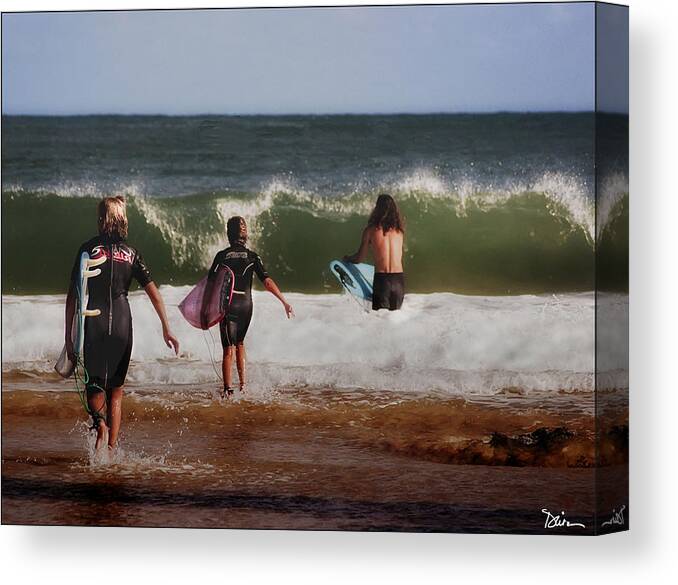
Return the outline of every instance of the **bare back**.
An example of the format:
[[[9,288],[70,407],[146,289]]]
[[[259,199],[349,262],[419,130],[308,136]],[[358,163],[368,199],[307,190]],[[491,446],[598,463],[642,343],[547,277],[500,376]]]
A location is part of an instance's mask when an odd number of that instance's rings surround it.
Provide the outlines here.
[[[380,227],[367,228],[370,245],[374,258],[376,272],[387,273],[403,273],[402,258],[402,254],[404,237],[403,232],[395,229],[391,229],[384,234]]]

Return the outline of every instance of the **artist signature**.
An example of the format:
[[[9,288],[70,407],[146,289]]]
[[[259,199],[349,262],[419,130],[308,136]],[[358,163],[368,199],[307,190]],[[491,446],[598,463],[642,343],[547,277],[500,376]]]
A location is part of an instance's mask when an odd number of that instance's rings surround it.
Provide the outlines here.
[[[564,511],[559,514],[554,515],[547,509],[545,508],[541,510],[546,516],[544,527],[545,528],[574,527],[578,527],[585,528],[585,525],[583,523],[575,522],[571,522],[566,519]]]
[[[624,526],[624,515],[625,505],[622,505],[617,512],[614,508],[612,516],[609,520],[602,523],[602,526],[608,526],[617,525]]]

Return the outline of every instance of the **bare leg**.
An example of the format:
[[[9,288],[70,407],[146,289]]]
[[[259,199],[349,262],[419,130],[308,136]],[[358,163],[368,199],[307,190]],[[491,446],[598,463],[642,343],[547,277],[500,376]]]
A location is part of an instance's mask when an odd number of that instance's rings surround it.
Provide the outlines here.
[[[233,361],[235,350],[235,346],[230,346],[225,347],[223,352],[222,371],[223,376],[224,388],[230,389],[232,384],[232,371]]]
[[[106,403],[104,391],[96,391],[88,390],[87,395],[87,401],[90,412],[98,415],[101,417],[94,417],[98,422],[96,427],[97,435],[95,446],[97,452],[105,441],[105,439],[107,428],[104,416],[106,413]]]
[[[117,441],[121,422],[123,387],[116,387],[109,391],[109,406],[108,410],[107,423],[110,430],[108,443],[109,449],[115,448]]]
[[[243,391],[245,387],[246,383],[246,352],[244,342],[239,342],[236,346],[237,367],[240,385],[240,390]]]

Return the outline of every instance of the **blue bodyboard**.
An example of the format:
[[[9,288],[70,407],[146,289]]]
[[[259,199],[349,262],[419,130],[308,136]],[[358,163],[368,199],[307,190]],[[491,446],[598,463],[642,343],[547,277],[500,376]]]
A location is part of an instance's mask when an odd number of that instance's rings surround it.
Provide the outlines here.
[[[374,266],[364,263],[356,264],[339,260],[333,260],[330,264],[330,270],[335,277],[339,280],[345,290],[358,299],[371,302],[373,295]]]

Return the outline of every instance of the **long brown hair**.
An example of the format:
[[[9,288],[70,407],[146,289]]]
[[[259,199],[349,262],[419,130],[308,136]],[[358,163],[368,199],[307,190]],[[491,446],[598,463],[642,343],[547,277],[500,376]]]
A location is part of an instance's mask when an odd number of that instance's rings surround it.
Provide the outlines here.
[[[230,245],[239,244],[244,245],[247,240],[247,226],[244,218],[240,216],[232,216],[227,222],[227,235]]]
[[[105,197],[99,203],[97,207],[98,219],[98,230],[100,235],[105,235],[112,238],[126,239],[128,233],[128,221],[126,213],[126,202],[124,196],[115,196],[113,197]]]
[[[375,206],[368,220],[367,227],[380,227],[385,234],[392,229],[401,232],[405,232],[405,227],[404,220],[393,197],[388,194],[380,194],[377,199]]]

